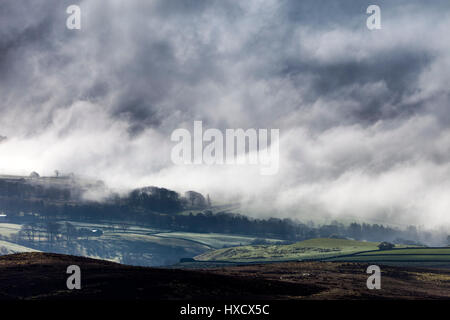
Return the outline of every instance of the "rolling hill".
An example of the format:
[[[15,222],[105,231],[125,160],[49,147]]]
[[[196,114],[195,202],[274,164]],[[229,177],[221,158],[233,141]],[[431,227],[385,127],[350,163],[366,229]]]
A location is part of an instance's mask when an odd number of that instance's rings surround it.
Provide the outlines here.
[[[289,245],[271,245],[243,246],[209,251],[195,257],[198,264],[206,266],[210,263],[231,263],[235,264],[256,263],[262,263],[286,261],[315,261],[338,262],[348,262],[367,263],[381,265],[410,266],[448,268],[450,267],[450,247],[416,247],[404,245],[398,245],[394,248],[390,250],[379,250],[376,242],[368,242],[340,239],[336,239],[318,238],[304,241]]]
[[[207,252],[195,257],[196,260],[203,261],[231,261],[235,262],[274,261],[301,260],[310,259],[318,259],[342,255],[346,255],[363,251],[376,250],[379,243],[375,242],[369,242],[341,239],[317,238],[319,239],[311,239],[288,245],[252,245],[221,249]]]
[[[212,269],[186,270],[127,266],[107,261],[74,256],[45,253],[23,253],[0,256],[0,300],[116,300],[139,300],[143,301],[166,300],[211,300],[222,301],[227,299],[240,300],[284,300],[371,299],[450,299],[450,271],[412,268],[408,267],[382,267],[382,290],[367,290],[366,285],[368,263],[320,262],[291,262],[224,267]],[[66,270],[69,265],[78,265],[81,270],[81,290],[69,290],[66,286],[67,275]]]

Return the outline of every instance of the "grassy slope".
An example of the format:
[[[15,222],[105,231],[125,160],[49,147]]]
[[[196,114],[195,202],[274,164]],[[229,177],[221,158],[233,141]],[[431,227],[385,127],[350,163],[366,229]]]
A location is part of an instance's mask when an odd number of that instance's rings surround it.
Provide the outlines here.
[[[363,256],[370,255],[381,255],[379,254],[386,255],[410,255],[431,254],[437,254],[442,255],[440,254],[450,255],[450,247],[442,248],[429,248],[423,247],[425,248],[415,248],[405,249],[397,250],[399,249],[381,251],[373,252],[362,253],[358,255],[365,255]]]
[[[328,260],[329,261],[344,261],[367,262],[421,262],[446,262],[450,263],[450,248],[412,248],[410,249],[397,249],[382,251],[358,253],[354,255],[345,257],[339,257]]]
[[[13,243],[6,241],[0,240],[0,254],[9,254],[27,252],[38,252],[40,251],[36,250],[23,246]]]
[[[368,276],[366,272],[367,264],[349,263],[305,262],[293,262],[239,266],[202,270],[186,270],[133,267],[80,257],[54,254],[27,253],[0,257],[0,299],[23,299],[46,300],[53,299],[95,301],[129,301],[133,300],[144,301],[179,300],[189,301],[220,300],[260,301],[264,300],[331,299],[335,300],[388,299],[396,300],[405,299],[450,299],[450,270],[413,269],[384,266],[382,270],[382,290],[367,290],[366,283]],[[67,290],[66,285],[67,276],[66,271],[68,265],[79,265],[82,271],[82,290]],[[179,318],[179,310],[166,311],[169,318]]]
[[[0,221],[0,235],[5,237],[9,237],[14,234],[15,234],[20,231],[21,227],[22,226],[18,224],[6,223],[1,223]]]
[[[78,252],[61,250],[57,251],[120,262],[125,253],[133,256],[132,258],[140,261],[126,261],[130,264],[159,265],[166,262],[173,263],[184,257],[193,257],[213,249],[223,248],[225,246],[247,245],[254,241],[255,237],[236,235],[209,233],[169,232],[159,229],[126,224],[127,228],[122,228],[120,223],[97,223],[69,221],[60,221],[61,226],[68,222],[78,228],[99,229],[103,231],[103,235],[99,237],[90,237],[88,242],[83,236],[76,241],[76,245],[72,244],[70,249],[76,248]],[[33,251],[33,250],[8,241],[0,242],[0,254]],[[0,223],[0,236],[10,237],[19,232],[22,224]],[[35,235],[35,244],[38,249],[38,236]],[[264,239],[269,242],[282,241],[275,239]],[[45,234],[41,235],[45,238]]]
[[[334,239],[320,238],[307,240],[289,245],[264,245],[246,246],[223,249],[207,252],[196,257],[197,260],[210,261],[270,261],[304,259],[318,259],[326,257],[351,254],[362,251],[377,250],[378,243],[374,242],[368,242],[340,239]]]
[[[213,249],[217,249],[222,248],[225,246],[231,246],[248,245],[257,238],[248,236],[243,236],[227,234],[211,233],[201,233],[179,232],[169,232],[167,233],[159,233],[155,235],[157,236],[167,238],[173,238],[189,240],[194,241],[205,244]],[[265,241],[274,243],[283,241],[276,239],[264,239]]]

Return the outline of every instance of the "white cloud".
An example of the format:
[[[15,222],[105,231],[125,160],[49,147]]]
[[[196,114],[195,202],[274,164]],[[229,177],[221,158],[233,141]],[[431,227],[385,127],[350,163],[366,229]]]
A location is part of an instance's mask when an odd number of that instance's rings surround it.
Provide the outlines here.
[[[333,15],[315,2],[282,2],[253,0],[244,2],[197,2],[188,8],[179,2],[105,1],[82,1],[83,29],[77,34],[68,33],[64,27],[64,3],[54,7],[38,1],[33,15],[18,4],[7,4],[12,17],[0,16],[0,21],[10,18],[0,40],[0,98],[0,134],[9,136],[0,146],[0,168],[2,172],[27,174],[33,170],[50,175],[54,169],[102,178],[112,186],[123,187],[158,185],[182,191],[195,189],[210,194],[213,198],[242,199],[248,202],[247,211],[253,215],[311,218],[353,217],[399,224],[450,225],[446,212],[450,177],[449,166],[450,152],[448,67],[450,59],[447,37],[449,7],[425,9],[421,3],[405,6],[406,2],[382,6],[383,28],[380,32],[367,31],[363,10],[361,17],[354,15],[353,3]],[[170,134],[175,128],[192,126],[194,120],[203,120],[207,127],[230,128],[280,128],[280,174],[263,178],[256,167],[222,167],[174,166],[170,161]],[[330,24],[316,21],[317,15],[303,13],[307,9],[317,9]]]

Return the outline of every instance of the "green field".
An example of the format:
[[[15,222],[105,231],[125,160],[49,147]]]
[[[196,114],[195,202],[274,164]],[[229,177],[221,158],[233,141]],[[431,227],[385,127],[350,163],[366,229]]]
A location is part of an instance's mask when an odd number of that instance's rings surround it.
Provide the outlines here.
[[[299,260],[336,261],[360,262],[417,266],[440,266],[445,267],[450,266],[450,247],[436,248],[418,247],[412,247],[405,245],[397,245],[393,250],[378,250],[378,242],[368,242],[340,239],[333,239],[322,238],[318,239],[312,239],[289,245],[250,245],[209,251],[194,258],[199,261],[248,262],[265,262]]]
[[[361,262],[384,264],[398,264],[424,266],[450,266],[450,248],[419,248],[399,245],[391,250],[378,250],[378,242],[370,242],[341,239],[331,239],[327,238],[311,239],[288,245],[281,244],[282,240],[276,239],[258,239],[267,242],[263,245],[252,245],[257,238],[251,236],[209,233],[173,232],[166,230],[140,226],[97,222],[95,223],[68,221],[77,228],[98,229],[104,232],[100,237],[81,237],[70,243],[65,242],[62,237],[52,248],[45,247],[45,241],[41,242],[42,234],[31,242],[14,243],[22,224],[0,223],[0,254],[37,250],[44,251],[53,251],[109,260],[128,264],[153,266],[173,264],[178,262],[182,258],[195,257],[196,261],[211,262],[230,262],[235,263],[304,260]],[[62,227],[67,221],[60,222]]]
[[[363,252],[354,254],[349,256],[332,258],[326,260],[329,261],[374,262],[381,263],[393,263],[397,262],[402,263],[412,263],[416,264],[424,263],[424,265],[429,265],[434,262],[441,263],[450,263],[450,246],[445,248],[421,248],[397,249],[381,251]]]
[[[0,236],[6,237],[10,237],[11,235],[15,234],[20,231],[21,227],[21,225],[20,224],[4,223],[0,223]]]
[[[170,232],[166,233],[158,233],[154,235],[163,238],[182,239],[187,240],[202,244],[207,246],[211,249],[218,249],[226,247],[249,245],[258,238],[247,236],[235,235],[212,233],[201,233],[179,232]],[[275,244],[283,240],[265,238],[264,241]]]
[[[450,255],[450,247],[436,248],[428,248],[424,247],[422,248],[415,248],[399,249],[389,250],[370,252],[359,253],[358,255],[361,256],[381,255],[410,255],[431,254],[435,254],[439,255],[443,254],[446,255]]]
[[[307,259],[318,259],[351,254],[363,251],[376,250],[379,243],[375,242],[369,242],[341,239],[336,239],[320,238],[307,240],[289,245],[262,245],[244,246],[215,250],[199,255],[195,259],[201,261],[232,261],[234,262],[267,261],[302,260]]]
[[[40,252],[37,250],[33,249],[23,246],[13,243],[6,241],[0,240],[0,255],[17,253],[26,252]]]
[[[20,224],[0,223],[0,241],[0,255],[11,253],[35,250],[48,251],[78,255],[135,265],[156,266],[178,263],[181,258],[188,258],[196,256],[214,249],[251,244],[257,238],[249,236],[212,233],[171,232],[167,230],[122,223],[113,223],[65,221],[58,221],[62,228],[68,222],[77,228],[96,229],[103,231],[102,236],[80,237],[68,244],[62,236],[50,249],[46,243],[46,236],[45,232],[36,233],[32,242],[13,243],[22,227]],[[278,239],[261,239],[269,243],[275,243],[283,241]]]

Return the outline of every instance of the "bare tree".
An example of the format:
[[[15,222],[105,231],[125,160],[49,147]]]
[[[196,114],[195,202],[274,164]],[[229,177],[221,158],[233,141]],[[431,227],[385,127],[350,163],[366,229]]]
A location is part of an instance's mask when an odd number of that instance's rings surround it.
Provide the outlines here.
[[[23,225],[21,230],[28,241],[31,242],[34,240],[33,228],[30,224],[27,224]]]
[[[65,224],[65,234],[67,242],[69,242],[76,238],[77,232],[76,228],[71,224],[72,223],[67,222]]]
[[[47,236],[49,242],[53,244],[54,240],[59,232],[60,228],[60,226],[58,223],[51,221],[46,224],[46,228]]]

